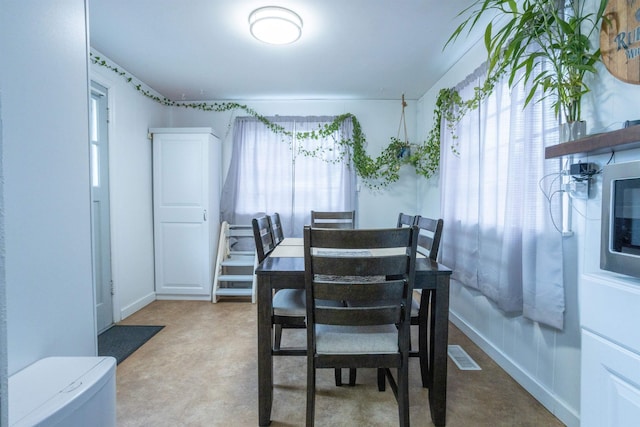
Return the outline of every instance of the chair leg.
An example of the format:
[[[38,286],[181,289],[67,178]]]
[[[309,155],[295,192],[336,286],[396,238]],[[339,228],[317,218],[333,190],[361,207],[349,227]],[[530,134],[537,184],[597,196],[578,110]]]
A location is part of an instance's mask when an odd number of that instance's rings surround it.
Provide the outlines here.
[[[421,376],[422,386],[424,388],[428,388],[428,371],[429,369],[428,364],[427,341],[426,337],[422,337],[427,332],[423,331],[423,327],[421,324],[419,327],[420,338],[419,343],[419,359]]]
[[[433,309],[430,309],[428,314],[429,318],[429,324],[430,332],[429,336],[428,353],[429,355],[428,360],[433,361],[435,357],[435,335],[433,331],[435,331],[435,314]],[[427,383],[430,388],[433,384],[433,365],[428,366],[427,373]],[[436,307],[437,303],[437,295],[434,291],[431,296],[431,308]],[[446,341],[444,344],[446,345]]]
[[[427,335],[428,331],[427,324],[429,320],[428,315],[428,311],[430,299],[430,291],[426,290],[422,290],[421,303],[419,317],[419,359],[421,376],[422,386],[424,388],[428,388],[429,380],[428,381],[429,369],[428,346],[428,337]]]
[[[315,396],[316,374],[313,358],[309,356],[307,363],[307,391],[306,414],[306,427],[314,427],[315,403]]]
[[[356,384],[356,378],[357,372],[356,368],[350,368],[349,373],[349,386],[355,386]]]
[[[386,387],[385,371],[384,368],[378,368],[377,370],[378,388],[380,392],[381,392],[385,391]]]
[[[279,351],[281,344],[282,328],[282,324],[274,324],[274,349]]]
[[[339,387],[340,386],[342,386],[342,373],[341,368],[335,368],[334,377],[335,375],[335,385]]]
[[[399,414],[399,427],[410,427],[409,401],[408,378],[408,363],[403,363],[402,367],[398,368],[397,373],[398,382],[397,399]],[[404,362],[408,362],[407,357]]]

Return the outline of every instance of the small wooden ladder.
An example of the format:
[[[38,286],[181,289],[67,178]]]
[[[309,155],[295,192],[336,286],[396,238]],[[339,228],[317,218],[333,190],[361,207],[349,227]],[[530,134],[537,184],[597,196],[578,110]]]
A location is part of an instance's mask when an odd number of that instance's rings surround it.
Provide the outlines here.
[[[239,240],[246,239],[247,247],[254,247],[252,225],[231,225],[223,221],[221,228],[212,294],[212,302],[216,303],[219,297],[251,297],[251,302],[256,303],[256,278],[254,272],[257,265],[257,258],[255,250],[233,250]]]

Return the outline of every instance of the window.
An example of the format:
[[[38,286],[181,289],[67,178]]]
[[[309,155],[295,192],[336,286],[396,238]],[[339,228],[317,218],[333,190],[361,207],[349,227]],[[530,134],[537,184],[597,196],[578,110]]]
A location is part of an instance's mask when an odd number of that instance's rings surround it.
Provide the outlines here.
[[[526,93],[524,86],[509,90],[506,77],[476,111],[469,111],[457,125],[454,140],[446,125],[443,126],[442,161],[442,205],[445,228],[442,243],[442,262],[454,270],[453,278],[465,285],[476,289],[495,302],[500,309],[510,313],[520,313],[529,318],[561,329],[563,325],[564,299],[562,268],[562,235],[553,218],[561,218],[561,198],[549,196],[550,192],[541,190],[549,176],[559,176],[561,165],[559,159],[545,160],[544,147],[558,142],[558,127],[553,110],[546,99],[531,103],[523,110]],[[474,88],[484,83],[485,69],[481,68],[457,87],[463,99],[472,98]],[[449,148],[455,141],[460,155],[454,154]]]
[[[238,117],[234,123],[233,149],[229,171],[223,188],[222,205],[222,218],[232,224],[248,224],[257,214],[278,212],[281,216],[285,237],[301,237],[303,226],[310,223],[310,210],[355,210],[355,196],[356,180],[349,153],[342,154],[343,147],[336,143],[343,137],[351,137],[352,127],[350,120],[345,122],[337,133],[326,139],[300,141],[274,132],[263,123],[252,117]],[[333,121],[334,117],[278,117],[268,119],[293,134],[316,130],[320,127]],[[317,153],[311,156],[305,155],[305,151]]]

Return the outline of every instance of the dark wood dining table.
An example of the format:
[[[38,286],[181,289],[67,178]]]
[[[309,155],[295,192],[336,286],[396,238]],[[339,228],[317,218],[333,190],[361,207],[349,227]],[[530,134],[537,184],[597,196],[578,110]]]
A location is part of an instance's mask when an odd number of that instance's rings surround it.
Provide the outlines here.
[[[269,426],[273,399],[273,356],[292,355],[306,356],[306,349],[288,349],[274,350],[272,346],[272,299],[274,290],[288,288],[305,288],[302,238],[285,238],[256,269],[257,281],[258,388],[259,408],[259,426]],[[437,426],[445,426],[447,373],[448,320],[449,310],[449,291],[451,270],[425,257],[418,257],[416,261],[416,276],[414,288],[431,291],[422,293],[423,303],[428,303],[427,299],[431,296],[431,328],[427,328],[428,316],[423,316],[420,320],[425,323],[420,330],[427,331],[429,345],[428,360],[419,362],[425,364],[427,373],[422,385],[428,387],[429,404],[432,421]]]

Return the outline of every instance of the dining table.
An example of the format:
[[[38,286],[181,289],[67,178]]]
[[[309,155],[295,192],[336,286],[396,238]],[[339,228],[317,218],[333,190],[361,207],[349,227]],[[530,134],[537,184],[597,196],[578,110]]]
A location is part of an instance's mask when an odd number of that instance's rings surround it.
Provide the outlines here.
[[[273,400],[273,356],[306,356],[306,348],[290,349],[274,349],[272,345],[273,328],[272,321],[272,300],[274,291],[280,289],[305,289],[304,247],[302,238],[289,237],[284,239],[258,266],[255,271],[257,278],[257,325],[259,426],[266,426],[270,424],[271,411]],[[447,359],[449,308],[450,269],[424,256],[417,256],[414,289],[421,290],[421,304],[432,304],[428,316],[420,316],[420,330],[425,331],[429,345],[427,360],[420,360],[423,386],[428,388],[428,400],[432,422],[437,426],[445,426],[447,377]],[[431,319],[431,328],[426,326]]]

